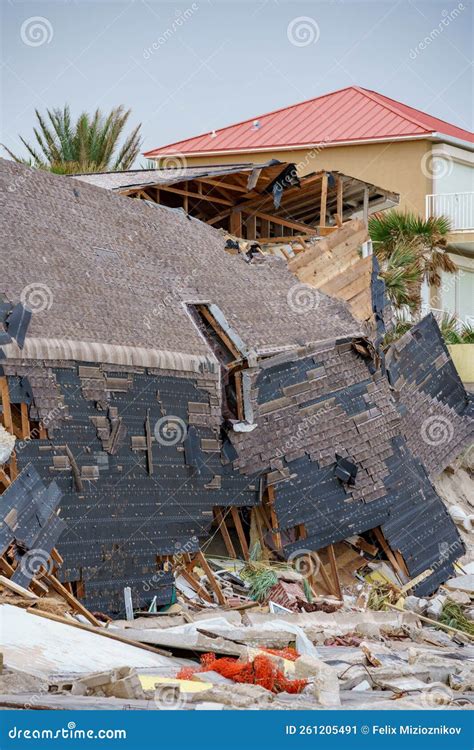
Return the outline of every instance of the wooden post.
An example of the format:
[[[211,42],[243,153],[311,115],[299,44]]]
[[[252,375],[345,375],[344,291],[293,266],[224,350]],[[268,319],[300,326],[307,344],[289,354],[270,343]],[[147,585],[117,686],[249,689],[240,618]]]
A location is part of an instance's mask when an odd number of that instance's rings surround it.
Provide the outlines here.
[[[7,378],[3,376],[4,377],[0,377],[0,399],[2,403],[3,409],[3,423],[6,430],[13,434],[13,426],[11,408]]]
[[[220,507],[216,506],[214,509],[215,516],[217,520],[219,525],[219,529],[221,533],[228,553],[230,557],[235,558],[237,557],[225,520],[224,516]]]
[[[373,529],[374,534],[382,549],[386,555],[392,566],[395,572],[400,576],[403,582],[405,574],[399,563],[396,557],[386,541],[382,531],[380,527],[378,527]]]
[[[28,411],[28,405],[22,402],[20,406],[21,408],[21,437],[26,440],[30,435],[30,427]]]
[[[201,551],[199,551],[196,556],[198,562],[205,572],[211,586],[211,587],[216,595],[219,604],[226,606],[227,602],[212,571],[205,557]]]
[[[250,240],[256,240],[256,215],[251,215],[245,220],[247,239]]]
[[[230,233],[238,237],[242,237],[242,214],[240,211],[233,209],[230,215]]]
[[[338,597],[342,602],[343,598],[337,568],[335,554],[333,545],[332,544],[327,547],[329,560],[332,575],[334,582],[334,589]]]
[[[338,175],[336,184],[337,196],[337,202],[336,211],[342,222],[343,220],[343,178]]]
[[[319,224],[322,228],[326,226],[326,215],[327,201],[328,179],[328,174],[324,173],[322,177],[321,188],[320,216]]]
[[[368,187],[364,187],[363,204],[363,219],[365,226],[368,226],[368,218],[369,196],[369,191]]]
[[[234,507],[231,507],[231,512],[238,536],[244,558],[247,562],[250,558],[250,555],[244,531],[242,525],[239,513],[238,508]]]
[[[270,518],[272,526],[272,529],[277,529],[279,525],[277,515],[274,509],[275,490],[273,486],[269,486],[267,489],[268,497],[268,505],[270,513]],[[273,533],[273,537],[275,545],[278,550],[282,550],[282,544],[281,535],[278,531]]]

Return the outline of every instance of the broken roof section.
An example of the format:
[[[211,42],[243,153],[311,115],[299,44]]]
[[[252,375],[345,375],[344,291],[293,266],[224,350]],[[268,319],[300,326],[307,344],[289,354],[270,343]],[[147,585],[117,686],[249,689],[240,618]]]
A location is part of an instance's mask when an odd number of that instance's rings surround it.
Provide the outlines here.
[[[399,196],[374,185],[338,172],[317,172],[298,177],[298,165],[274,160],[261,164],[252,163],[217,166],[187,167],[185,159],[178,154],[171,162],[175,168],[112,173],[76,175],[76,179],[132,197],[154,202],[174,208],[181,208],[189,215],[248,240],[272,241],[297,235],[302,236],[325,235],[345,221],[399,204]]]
[[[359,324],[349,312],[346,303],[298,282],[281,259],[266,256],[257,262],[225,252],[225,237],[211,227],[166,208],[124,198],[84,183],[2,162],[5,229],[10,244],[0,288],[12,308],[17,301],[35,307],[22,351],[14,341],[4,345],[2,389],[12,404],[6,429],[29,432],[28,419],[42,422],[43,430],[17,455],[20,470],[32,461],[45,484],[53,474],[63,495],[61,512],[68,526],[60,542],[64,581],[84,586],[87,605],[118,611],[124,585],[132,585],[139,602],[147,601],[151,589],[159,601],[169,601],[170,577],[155,576],[157,561],[184,549],[189,563],[209,534],[215,518],[231,512],[245,557],[246,540],[237,508],[259,507],[266,516],[275,554],[285,557],[298,550],[317,550],[355,533],[382,529],[405,576],[436,568],[423,582],[426,592],[448,576],[462,549],[454,526],[430,482],[422,453],[418,457],[405,432],[403,379],[420,391],[428,381],[430,398],[448,406],[464,421],[468,405],[459,382],[452,397],[437,386],[445,362],[435,346],[399,358],[400,382],[395,368],[396,397],[374,351],[382,332],[377,324],[375,346],[362,337]],[[371,278],[372,310],[383,327],[383,291]],[[309,248],[298,270],[313,284],[315,258]],[[438,456],[441,463],[452,449],[444,447]],[[412,333],[415,344],[423,334],[421,327]],[[119,359],[125,350],[131,352],[130,363]],[[22,190],[8,190],[21,179]]]
[[[78,181],[26,168],[2,159],[0,174],[2,214],[8,245],[8,263],[1,290],[9,301],[26,300],[34,312],[23,351],[12,342],[3,347],[9,357],[77,360],[157,367],[187,372],[215,368],[216,361],[187,312],[186,304],[216,304],[233,330],[256,352],[274,352],[310,341],[358,332],[360,327],[343,303],[322,294],[313,308],[306,307],[304,316],[293,302],[295,279],[282,262],[272,258],[257,267],[247,263],[243,257],[223,253],[225,242],[222,234],[205,224],[161,206],[127,200],[112,193]],[[8,190],[21,179],[21,190]],[[33,236],[35,252],[31,251]]]

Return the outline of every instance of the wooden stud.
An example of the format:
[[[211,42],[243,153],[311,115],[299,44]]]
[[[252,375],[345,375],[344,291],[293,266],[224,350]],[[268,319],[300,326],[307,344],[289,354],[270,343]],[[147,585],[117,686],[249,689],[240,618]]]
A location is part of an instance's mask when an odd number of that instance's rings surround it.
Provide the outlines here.
[[[62,596],[74,610],[81,614],[93,625],[100,627],[101,624],[78,599],[76,599],[68,589],[52,574],[46,571],[43,576],[48,582],[54,590]]]
[[[404,577],[404,572],[400,566],[393,552],[386,541],[386,540],[380,527],[377,527],[372,530],[375,536],[386,556],[390,562],[394,570],[397,574],[402,576],[402,581]]]
[[[178,571],[178,576],[181,575],[200,597],[209,603],[213,603],[213,600],[194,575],[184,567]]]
[[[100,623],[98,628],[87,625],[76,620],[54,614],[41,610],[36,610],[34,605],[26,610],[28,613],[48,619],[102,636],[108,638],[157,654],[165,656],[172,656],[171,652],[118,635],[111,632]]]
[[[197,306],[198,311],[210,325],[221,340],[237,360],[241,360],[242,355],[227,335],[221,328],[205,305]]]
[[[257,533],[262,550],[266,547],[265,543],[262,525],[262,520],[259,511],[259,507],[254,507],[256,508],[252,508],[253,518],[254,516],[255,524],[257,529]]]
[[[341,601],[343,600],[342,592],[339,579],[336,562],[335,554],[334,550],[334,546],[332,544],[327,547],[329,562],[331,569],[332,576],[334,581],[334,589],[336,594]]]
[[[363,199],[363,219],[365,226],[368,226],[368,219],[369,197],[369,188],[365,186],[364,190]]]
[[[251,215],[245,220],[247,240],[256,240],[256,215]]]
[[[336,181],[336,190],[337,194],[336,201],[336,211],[338,216],[339,216],[342,222],[343,218],[343,179],[341,176],[337,176]]]
[[[9,395],[9,391],[7,378],[3,375],[0,379],[0,400],[2,404],[3,408],[2,414],[3,420],[3,424],[6,430],[13,434],[13,425],[11,407]]]
[[[238,509],[234,506],[231,507],[231,512],[234,523],[239,539],[244,559],[247,561],[250,559],[250,555],[244,531],[242,525]]]
[[[28,411],[28,406],[26,403],[22,402],[20,406],[21,408],[21,435],[22,439],[26,439],[30,437],[30,425]]]
[[[279,526],[278,518],[274,508],[275,490],[273,486],[269,486],[267,489],[268,504],[268,508],[270,513],[270,520],[272,528],[273,534],[273,538],[275,545],[278,550],[282,550],[282,544],[281,535],[279,531],[275,531]]]
[[[320,219],[319,223],[320,227],[326,227],[326,216],[327,202],[328,180],[328,174],[324,173],[322,177],[321,193],[320,206]]]
[[[228,553],[231,558],[235,558],[237,557],[227,526],[225,522],[225,518],[220,507],[216,506],[214,509],[215,516],[218,522],[220,531],[222,536]]]
[[[219,603],[224,606],[228,603],[227,602],[213,573],[204,555],[200,549],[196,556],[198,563],[203,569],[208,579],[209,583],[215,594]]]
[[[238,237],[242,237],[242,214],[240,211],[233,209],[230,214],[230,233]]]

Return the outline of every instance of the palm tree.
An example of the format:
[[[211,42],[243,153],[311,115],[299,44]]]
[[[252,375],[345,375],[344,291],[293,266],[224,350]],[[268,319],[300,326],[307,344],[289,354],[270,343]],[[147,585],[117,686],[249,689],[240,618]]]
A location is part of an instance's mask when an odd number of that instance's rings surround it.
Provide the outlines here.
[[[62,109],[47,110],[47,117],[42,116],[36,109],[38,125],[33,129],[36,141],[33,145],[19,136],[30,157],[26,159],[17,156],[4,146],[9,155],[17,162],[58,173],[67,174],[81,172],[92,172],[129,169],[138,155],[141,147],[140,124],[119,144],[130,115],[131,110],[125,111],[123,105],[113,108],[107,116],[97,109],[93,115],[83,112],[73,124],[69,106],[65,105]]]
[[[395,211],[374,214],[369,220],[369,234],[373,244],[374,252],[379,259],[387,287],[387,293],[396,307],[408,306],[412,311],[418,311],[421,303],[421,285],[425,279],[430,286],[440,287],[441,282],[441,271],[455,273],[456,266],[447,253],[448,245],[447,236],[450,230],[450,221],[445,217],[430,217],[425,220],[411,212],[400,213]]]

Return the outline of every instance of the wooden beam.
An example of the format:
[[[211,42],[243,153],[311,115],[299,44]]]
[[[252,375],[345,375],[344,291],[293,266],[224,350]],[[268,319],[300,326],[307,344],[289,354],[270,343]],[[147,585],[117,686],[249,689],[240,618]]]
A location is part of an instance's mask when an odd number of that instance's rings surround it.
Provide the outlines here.
[[[220,327],[213,317],[208,308],[204,305],[199,305],[198,310],[213,329],[218,336],[225,345],[233,355],[238,360],[242,359],[242,353],[238,351],[234,344],[226,334]]]
[[[192,197],[214,203],[229,206],[233,206],[234,204],[232,201],[221,198],[217,196],[211,196],[211,194],[202,194],[193,191],[177,188],[172,187],[168,185],[159,187],[162,192],[168,192],[176,194],[183,196]]]
[[[195,178],[194,181],[200,183],[204,185],[212,185],[217,187],[235,191],[242,193],[249,194],[252,191],[248,191],[246,187],[238,185],[234,183],[226,182],[222,182],[216,179],[200,178]]]
[[[326,215],[327,203],[328,181],[328,174],[324,172],[322,179],[321,191],[320,210],[320,219],[319,224],[322,228],[326,226]]]
[[[218,527],[220,531],[222,536],[228,553],[231,558],[237,558],[237,557],[227,526],[225,522],[225,518],[220,507],[216,506],[214,509],[215,516],[218,523]]]
[[[256,215],[251,215],[245,220],[247,239],[250,240],[256,240]]]
[[[369,188],[365,186],[364,190],[363,199],[363,220],[365,225],[368,226],[368,218],[369,196]]]
[[[5,488],[11,485],[11,480],[3,469],[0,466],[0,483],[2,483],[3,484]]]
[[[376,538],[394,569],[395,572],[402,576],[402,580],[403,582],[404,572],[401,568],[393,552],[386,541],[386,540],[380,527],[373,528],[373,532]]]
[[[278,550],[282,550],[282,543],[281,536],[280,532],[273,530],[278,529],[279,525],[278,518],[274,508],[275,492],[273,485],[267,488],[268,503],[268,507],[270,512],[270,519],[273,531],[273,538],[275,545]]]
[[[230,214],[230,233],[239,237],[242,237],[242,213],[237,210],[232,210]]]
[[[200,549],[196,556],[198,563],[203,569],[214,592],[219,603],[224,606],[228,603],[227,602],[214,575],[212,570],[209,565],[204,555]]]
[[[69,592],[67,588],[52,574],[46,571],[43,576],[48,582],[54,590],[62,596],[74,610],[82,615],[93,625],[97,627],[101,627],[101,624],[87,608]]]
[[[343,219],[343,178],[340,176],[336,176],[336,211],[340,218]]]
[[[23,402],[20,404],[21,412],[21,437],[26,440],[30,435],[30,425],[28,411],[28,405]]]
[[[212,598],[202,586],[195,576],[190,571],[183,567],[178,571],[177,576],[182,575],[188,583],[200,597],[209,603],[213,603]]]
[[[11,407],[9,395],[9,391],[7,378],[3,375],[0,379],[0,400],[2,404],[3,408],[2,414],[3,418],[3,423],[6,430],[12,434],[14,434]]]
[[[263,213],[259,211],[255,211],[255,217],[261,218],[269,220],[271,223],[297,230],[302,233],[312,235],[317,233],[317,229],[306,224],[299,222],[286,219],[276,214],[274,215]],[[248,213],[247,209],[243,209],[243,213]]]
[[[231,512],[235,527],[237,532],[243,555],[244,558],[247,562],[250,558],[250,555],[244,531],[242,525],[238,509],[234,506],[231,507]]]
[[[334,583],[334,589],[336,594],[341,601],[343,601],[343,597],[338,573],[337,568],[335,554],[333,545],[332,544],[327,547],[330,567]]]
[[[102,625],[97,628],[80,622],[76,620],[36,609],[32,606],[26,610],[28,613],[48,619],[83,630],[133,646],[157,654],[170,657],[171,653],[162,649],[127,638],[111,632]]]

